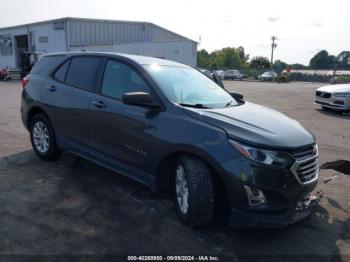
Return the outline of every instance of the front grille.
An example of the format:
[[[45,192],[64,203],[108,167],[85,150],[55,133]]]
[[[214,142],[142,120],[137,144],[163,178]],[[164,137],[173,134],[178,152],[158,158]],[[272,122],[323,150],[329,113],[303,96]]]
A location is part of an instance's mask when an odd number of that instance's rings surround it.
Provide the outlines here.
[[[330,98],[331,97],[331,93],[324,92],[318,91],[316,91],[316,96],[323,98]]]
[[[340,105],[344,105],[344,101],[335,101],[332,103]]]
[[[319,170],[318,161],[318,152],[317,147],[316,145],[306,149],[293,152],[292,153],[292,154],[296,161],[292,168],[292,171],[295,177],[301,185],[302,184],[307,184],[312,182],[318,179]]]

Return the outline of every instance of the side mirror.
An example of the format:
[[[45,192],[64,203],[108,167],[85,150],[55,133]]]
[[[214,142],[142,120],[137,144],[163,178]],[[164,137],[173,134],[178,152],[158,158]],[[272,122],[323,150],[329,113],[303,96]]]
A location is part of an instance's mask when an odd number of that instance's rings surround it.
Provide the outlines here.
[[[154,100],[152,96],[148,93],[142,92],[129,92],[131,93],[127,93],[123,94],[122,100],[124,104],[131,105],[139,106],[144,107],[148,107],[154,109],[158,108],[159,106]]]
[[[244,97],[242,94],[234,92],[230,92],[230,95],[237,100],[242,101],[243,101]]]

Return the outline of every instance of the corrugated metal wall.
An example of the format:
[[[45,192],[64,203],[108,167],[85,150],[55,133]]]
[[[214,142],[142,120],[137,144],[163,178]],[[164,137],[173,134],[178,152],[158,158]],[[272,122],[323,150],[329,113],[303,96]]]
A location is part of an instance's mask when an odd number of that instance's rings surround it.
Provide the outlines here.
[[[194,66],[196,64],[197,50],[197,43],[170,31],[150,23],[136,22],[109,21],[99,20],[69,18],[58,20],[21,26],[3,30],[0,30],[1,35],[11,34],[13,41],[13,55],[0,56],[0,68],[8,66],[12,68],[18,67],[18,54],[16,54],[15,36],[20,35],[28,35],[29,51],[37,51],[45,53],[52,52],[58,52],[83,49],[88,50],[119,52],[152,56],[161,57]]]
[[[113,52],[131,54],[142,55],[162,58],[175,61],[192,66],[195,66],[197,57],[196,55],[197,49],[196,43],[192,41],[186,40],[181,41],[158,42],[138,43],[125,44],[113,45],[93,45],[81,47],[71,47],[71,51],[79,51],[83,49],[89,51],[96,51]]]
[[[54,52],[62,52],[68,50],[65,34],[65,30],[54,30],[53,22],[44,24],[31,25],[9,29],[4,30],[0,30],[0,35],[4,35],[9,34],[12,36],[13,54],[6,56],[0,56],[0,68],[8,67],[13,68],[18,68],[18,54],[16,48],[16,44],[15,37],[19,35],[27,35],[28,39],[28,51],[36,51],[45,53]],[[43,38],[47,38],[47,42],[38,41]],[[34,36],[31,42],[30,35]],[[33,46],[35,50],[31,50]]]
[[[197,53],[197,43],[170,31],[150,23],[134,22],[100,21],[82,20],[74,19],[68,21],[68,30],[70,50],[75,51],[80,50],[97,51],[116,52],[141,55],[159,57],[194,66],[196,65]]]
[[[122,22],[100,21],[71,20],[68,22],[70,41],[70,46],[95,45],[100,45],[133,43],[156,42],[162,42],[184,40],[185,38],[150,23],[130,22]]]
[[[3,30],[0,31],[0,35],[11,35],[12,37],[12,42],[13,54],[4,56],[0,55],[0,69],[8,67],[13,68],[17,67],[16,66],[16,62],[15,51],[16,46],[15,43],[15,36],[18,35],[23,35],[28,34],[28,29],[23,27],[19,28]]]
[[[48,24],[43,24],[31,26],[29,27],[29,31],[33,31],[35,40],[36,51],[45,53],[54,52],[63,52],[67,50],[67,47],[65,34],[65,30],[54,30],[53,22]],[[40,38],[44,38],[47,37],[48,42],[39,42]]]

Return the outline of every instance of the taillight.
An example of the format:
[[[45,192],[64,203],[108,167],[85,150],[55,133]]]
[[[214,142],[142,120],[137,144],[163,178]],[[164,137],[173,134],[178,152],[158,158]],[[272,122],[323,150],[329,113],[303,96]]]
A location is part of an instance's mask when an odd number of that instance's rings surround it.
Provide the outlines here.
[[[29,82],[29,81],[25,76],[21,81],[22,87],[25,88],[25,87]]]

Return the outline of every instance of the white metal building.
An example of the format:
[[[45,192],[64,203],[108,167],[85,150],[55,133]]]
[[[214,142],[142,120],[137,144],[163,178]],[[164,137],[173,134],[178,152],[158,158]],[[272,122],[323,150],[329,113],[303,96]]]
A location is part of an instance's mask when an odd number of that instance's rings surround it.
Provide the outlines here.
[[[100,51],[136,54],[163,58],[194,66],[196,65],[197,53],[197,42],[187,38],[154,24],[146,22],[137,22],[106,20],[89,19],[79,18],[63,18],[59,19],[3,28],[0,28],[0,68],[8,67],[15,69],[20,67],[20,54],[27,51],[32,52],[40,52],[44,53],[55,52],[84,50],[91,51]]]

